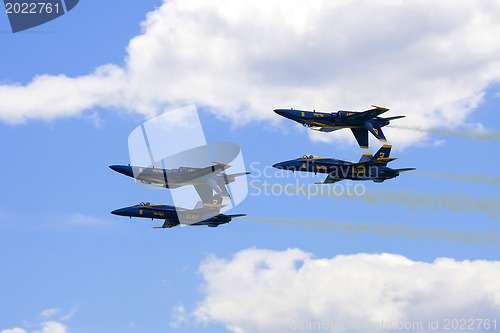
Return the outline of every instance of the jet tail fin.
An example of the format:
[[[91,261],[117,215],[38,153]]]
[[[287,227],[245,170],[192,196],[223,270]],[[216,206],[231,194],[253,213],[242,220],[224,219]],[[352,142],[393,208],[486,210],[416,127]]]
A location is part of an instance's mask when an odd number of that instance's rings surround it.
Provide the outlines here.
[[[368,148],[368,133],[367,129],[363,128],[351,128],[351,130],[354,135],[356,139],[356,140],[361,148]]]
[[[377,152],[370,160],[369,162],[379,164],[385,165],[389,162],[396,159],[397,158],[389,158],[392,146],[390,145],[383,145]]]
[[[195,206],[194,209],[200,209],[204,207],[205,206],[202,200],[200,199]]]
[[[373,121],[366,121],[364,127],[374,135],[378,140],[383,142],[387,142],[387,141],[384,134],[383,133],[380,126],[375,122]]]
[[[373,154],[371,153],[364,153],[361,157],[358,163],[362,163],[370,161],[373,157]]]
[[[201,200],[199,200],[194,209],[201,209],[206,208],[215,209],[219,209],[219,210],[223,207],[228,206],[223,204],[223,198],[217,193],[215,193],[212,198],[212,202],[205,202]]]

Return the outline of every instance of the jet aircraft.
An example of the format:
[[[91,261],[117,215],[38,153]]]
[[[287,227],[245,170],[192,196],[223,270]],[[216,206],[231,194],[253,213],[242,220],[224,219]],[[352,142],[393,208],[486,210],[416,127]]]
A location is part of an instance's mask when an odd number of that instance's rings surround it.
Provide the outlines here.
[[[397,158],[389,158],[392,145],[383,145],[374,156],[370,153],[364,153],[358,163],[329,158],[316,157],[312,155],[305,155],[299,158],[275,164],[273,167],[286,170],[320,173],[326,173],[328,175],[324,182],[315,184],[329,184],[337,182],[343,179],[360,180],[372,180],[378,183],[398,176],[401,172],[415,170],[415,168],[392,169],[387,167],[387,163]]]
[[[131,217],[138,217],[164,220],[162,226],[152,228],[171,228],[180,225],[206,225],[209,227],[215,227],[230,222],[235,217],[247,216],[244,214],[234,214],[230,215],[224,214],[219,214],[215,215],[214,213],[218,213],[221,207],[222,199],[217,193],[214,197],[213,204],[207,205],[200,200],[193,209],[188,209],[169,205],[151,204],[148,202],[143,202],[137,205],[123,208],[110,212],[115,215]]]
[[[224,199],[230,199],[230,196],[225,185],[235,181],[236,177],[249,174],[249,172],[230,174],[225,174],[224,170],[232,166],[223,163],[213,162],[215,165],[203,168],[187,167],[181,167],[177,169],[165,169],[124,165],[111,165],[110,168],[115,171],[130,177],[133,177],[139,181],[146,184],[152,184],[156,186],[173,189],[187,185],[193,185],[198,193],[203,202],[207,203],[211,201],[212,197],[214,191]]]
[[[383,142],[387,142],[386,138],[381,129],[381,127],[388,125],[392,119],[393,120],[405,117],[406,116],[396,116],[385,118],[377,117],[388,110],[390,109],[372,105],[373,109],[361,112],[355,111],[341,111],[328,113],[322,112],[287,109],[275,109],[274,112],[284,117],[288,118],[314,130],[325,132],[330,132],[345,128],[350,128],[361,148],[368,148],[368,131],[374,135],[379,140]]]

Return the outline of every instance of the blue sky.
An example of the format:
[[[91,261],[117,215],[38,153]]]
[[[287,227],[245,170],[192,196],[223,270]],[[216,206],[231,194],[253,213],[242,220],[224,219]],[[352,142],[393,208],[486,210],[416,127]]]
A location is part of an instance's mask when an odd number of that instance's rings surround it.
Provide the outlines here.
[[[357,161],[364,151],[355,145],[349,132],[324,134],[327,138],[310,137],[306,129],[271,112],[274,107],[300,107],[332,110],[368,108],[370,103],[391,107],[390,115],[406,114],[410,120],[404,125],[468,133],[481,124],[489,132],[498,133],[499,83],[498,45],[476,45],[478,52],[459,54],[445,61],[451,67],[409,61],[416,69],[396,75],[399,65],[388,66],[393,61],[372,59],[388,77],[380,76],[380,88],[358,71],[344,83],[348,87],[361,86],[359,91],[346,92],[336,77],[311,78],[310,71],[317,73],[315,61],[329,61],[273,52],[269,62],[253,48],[243,64],[226,59],[232,73],[213,73],[198,63],[205,58],[207,67],[223,69],[215,45],[199,43],[183,53],[192,31],[166,29],[162,20],[176,18],[197,31],[196,20],[206,33],[233,41],[240,35],[242,43],[255,40],[246,33],[269,27],[266,15],[225,35],[220,32],[230,26],[232,16],[194,1],[187,13],[179,2],[169,2],[161,13],[162,1],[81,2],[74,10],[56,20],[24,32],[11,34],[6,15],[0,20],[2,44],[0,90],[4,113],[0,112],[0,151],[3,194],[0,203],[0,333],[17,327],[27,332],[53,332],[47,322],[63,324],[66,332],[161,332],[169,330],[219,332],[275,331],[276,327],[264,320],[241,321],[236,310],[207,306],[207,300],[226,300],[200,263],[212,263],[224,284],[236,277],[223,269],[242,260],[237,254],[249,249],[274,251],[279,254],[295,248],[312,255],[310,261],[363,253],[401,255],[415,262],[433,263],[436,258],[445,257],[458,261],[490,261],[483,274],[494,276],[499,258],[499,228],[498,141],[389,128],[386,133],[397,160],[390,163],[394,168],[415,167],[419,171],[465,175],[485,175],[497,183],[468,181],[407,173],[381,184],[363,182],[367,192],[383,198],[391,194],[435,198],[440,204],[390,200],[374,204],[362,199],[354,200],[299,196],[255,196],[256,189],[250,188],[248,198],[230,212],[283,222],[288,219],[340,222],[404,227],[428,231],[462,232],[462,236],[487,235],[497,239],[496,244],[394,234],[384,235],[371,232],[340,232],[325,228],[269,223],[239,219],[218,228],[192,227],[159,230],[150,228],[160,223],[112,216],[109,211],[144,201],[171,203],[167,190],[152,191],[136,186],[132,180],[109,170],[108,165],[129,163],[127,139],[131,131],[158,111],[196,102],[207,141],[230,141],[239,144],[250,176],[248,181],[275,183],[295,182],[296,178],[279,179],[279,171],[271,170],[269,179],[256,178],[256,169],[307,154]],[[90,104],[78,101],[60,110],[56,104],[62,99],[45,100],[49,90],[29,88],[36,75],[46,74],[52,79],[62,74],[74,79],[91,74],[101,65],[112,64],[126,73],[96,88],[77,89]],[[180,85],[162,87],[170,78],[159,78],[147,89],[141,88],[142,77],[121,90],[100,94],[114,84],[120,85],[140,69],[154,73],[153,63],[163,54],[173,62],[186,57],[188,65],[165,69],[163,62],[157,76],[169,72]],[[497,282],[483,293],[498,300],[481,308],[483,313],[471,313],[466,301],[457,313],[443,307],[441,314],[483,315],[500,319]],[[376,57],[393,50],[396,61],[407,57],[406,51],[397,54],[406,39],[411,41],[420,23],[409,18],[408,28],[384,52],[375,50]],[[160,49],[145,39],[160,33],[180,36],[179,49]],[[423,43],[424,35],[446,31],[452,52],[456,33],[453,17],[446,17],[446,26],[430,28],[415,40]],[[342,66],[364,67],[364,59],[353,59],[340,52],[332,65],[342,78]],[[387,33],[364,36],[370,29],[352,32],[361,42],[345,46],[358,55],[363,40],[391,39]],[[323,19],[337,10],[350,12],[355,18],[373,5],[361,1],[358,8],[329,8]],[[428,80],[403,76],[425,70],[438,72]],[[275,9],[260,3],[250,6],[250,12],[273,13]],[[318,40],[342,37],[317,35],[302,47],[316,49]],[[159,17],[144,30],[139,26],[154,9]],[[272,304],[243,298],[241,304],[258,304],[266,311]],[[432,20],[432,15],[423,4],[417,17]],[[129,46],[129,41],[142,33],[144,44]],[[280,33],[297,33],[286,24],[274,29]],[[375,152],[381,144],[370,137],[370,152]],[[16,84],[22,99],[6,92]],[[396,10],[407,16],[414,9],[411,5]],[[195,314],[206,305],[205,323]],[[472,24],[470,35],[481,32],[484,27]],[[235,52],[222,42],[220,54]],[[193,61],[193,49],[207,56]],[[226,106],[223,90],[235,84],[235,91],[228,91]],[[187,87],[200,90],[199,101]],[[245,65],[239,78],[232,69]],[[469,292],[458,285],[449,292]],[[298,179],[299,184],[313,183],[311,178]],[[270,70],[269,85],[265,82],[266,68]],[[129,102],[116,102],[117,98],[131,97]],[[457,19],[468,8],[458,8]],[[156,88],[168,95],[163,101]],[[286,3],[275,6],[287,12]],[[184,317],[173,309],[184,308]],[[464,82],[456,81],[461,70]],[[23,114],[22,121],[16,120],[15,114]],[[343,95],[338,103],[331,98]],[[323,93],[337,88],[330,96]],[[410,279],[401,285],[413,285]],[[71,86],[76,79],[62,85]],[[401,315],[400,320],[414,317]],[[145,65],[136,65],[141,58]]]

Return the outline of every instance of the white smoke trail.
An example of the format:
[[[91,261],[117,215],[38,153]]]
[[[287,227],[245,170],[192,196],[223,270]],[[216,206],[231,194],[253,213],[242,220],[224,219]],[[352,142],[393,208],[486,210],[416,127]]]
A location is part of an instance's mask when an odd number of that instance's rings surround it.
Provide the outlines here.
[[[369,233],[390,237],[395,237],[399,236],[417,239],[426,239],[441,240],[449,242],[457,242],[473,244],[491,245],[500,246],[500,234],[494,230],[483,233],[479,232],[457,231],[452,231],[444,228],[438,229],[433,229],[415,228],[404,225],[383,225],[375,223],[365,224],[357,224],[345,222],[336,222],[325,220],[314,220],[292,219],[282,218],[276,219],[253,217],[245,217],[246,220],[256,222],[287,225],[292,226],[298,226],[306,228],[317,228],[330,230],[346,234]]]
[[[389,127],[411,130],[420,132],[425,133],[448,136],[452,136],[466,138],[473,138],[481,140],[491,140],[500,141],[500,132],[496,131],[470,129],[456,130],[448,129],[426,128],[419,127],[413,126],[406,126],[392,125]]]
[[[383,204],[392,204],[405,207],[413,212],[420,208],[432,210],[449,210],[455,213],[482,212],[489,214],[491,218],[496,218],[500,216],[500,198],[494,197],[472,197],[462,193],[443,194],[425,193],[420,193],[412,191],[399,191],[393,190],[385,191],[381,190],[374,192],[367,191],[357,195],[349,190],[349,182],[337,183],[333,185],[318,185],[308,184],[304,185],[290,184],[283,185],[279,184],[256,184],[254,182],[248,186],[259,189],[259,193],[250,195],[280,196],[278,195],[303,195],[309,198],[314,197],[330,197],[336,200],[361,200],[374,205]],[[343,188],[346,187],[347,191]]]
[[[485,174],[478,175],[468,174],[444,173],[436,173],[424,171],[417,170],[415,171],[411,171],[407,173],[410,174],[423,175],[432,177],[453,179],[473,183],[486,183],[491,185],[495,187],[500,187],[500,176],[493,176]]]

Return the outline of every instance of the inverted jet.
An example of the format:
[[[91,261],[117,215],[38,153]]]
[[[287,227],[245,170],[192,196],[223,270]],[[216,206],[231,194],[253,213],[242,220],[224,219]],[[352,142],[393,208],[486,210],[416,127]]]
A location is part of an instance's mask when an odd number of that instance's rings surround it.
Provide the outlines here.
[[[378,117],[390,109],[373,105],[373,109],[361,112],[357,111],[345,111],[341,110],[337,112],[326,113],[322,112],[288,109],[275,109],[274,112],[282,116],[302,124],[314,130],[325,132],[331,132],[345,128],[350,128],[361,148],[368,148],[368,132],[374,135],[379,141],[387,142],[386,138],[381,129],[381,127],[388,125],[392,119],[393,120],[405,117],[406,116],[396,116],[385,118]]]
[[[398,176],[402,172],[415,170],[415,168],[394,169],[387,167],[387,163],[396,159],[389,157],[392,146],[388,145],[384,145],[379,149],[375,155],[368,153],[364,153],[358,163],[330,158],[316,157],[312,155],[307,155],[293,160],[285,161],[272,166],[276,168],[293,171],[311,172],[318,173],[324,173],[328,175],[325,181],[317,184],[331,184],[344,179],[359,180],[372,180],[378,183]]]
[[[236,177],[247,175],[250,172],[246,172],[231,174],[227,174],[223,171],[232,166],[223,163],[213,162],[215,164],[206,168],[182,167],[175,169],[166,169],[125,165],[111,165],[110,168],[115,171],[135,179],[145,184],[150,184],[161,187],[173,189],[188,185],[193,185],[198,193],[203,202],[208,203],[212,198],[213,191],[218,194],[224,199],[230,199],[230,196],[225,185],[235,181]]]

